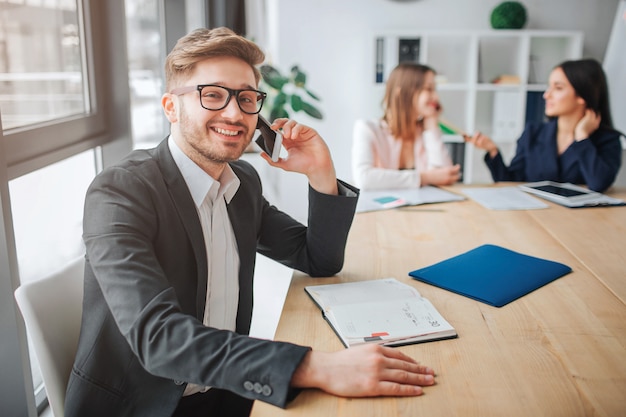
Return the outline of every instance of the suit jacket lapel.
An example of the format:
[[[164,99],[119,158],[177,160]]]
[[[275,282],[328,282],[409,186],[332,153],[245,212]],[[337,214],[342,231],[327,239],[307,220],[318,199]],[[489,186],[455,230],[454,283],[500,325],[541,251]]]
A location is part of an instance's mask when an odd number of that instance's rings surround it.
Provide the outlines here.
[[[193,247],[198,269],[196,298],[197,314],[197,318],[203,319],[206,302],[208,267],[207,263],[205,243],[201,225],[196,208],[186,183],[175,162],[170,152],[166,139],[160,143],[156,150],[156,158],[159,165],[173,202],[179,214],[179,217],[182,222]]]
[[[242,180],[239,189],[227,207],[229,218],[231,222],[236,240],[240,260],[239,283],[239,305],[236,323],[237,333],[248,334],[252,315],[253,297],[253,278],[256,259],[256,227],[257,229],[255,209],[260,202],[251,200],[253,193],[248,190],[252,183]],[[237,176],[241,179],[245,177],[237,162],[229,164]]]

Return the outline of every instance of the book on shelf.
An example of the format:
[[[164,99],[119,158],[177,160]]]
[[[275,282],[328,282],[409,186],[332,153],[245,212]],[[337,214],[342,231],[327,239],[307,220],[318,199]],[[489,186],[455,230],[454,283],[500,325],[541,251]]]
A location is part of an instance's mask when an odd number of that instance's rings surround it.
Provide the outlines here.
[[[428,299],[424,298],[413,286],[402,283],[394,278],[380,279],[343,283],[306,286],[305,290],[321,311],[324,318],[335,332],[345,347],[350,347],[370,343],[392,346],[411,344],[457,337],[457,332],[443,317]]]
[[[517,75],[504,74],[499,76],[492,80],[493,85],[494,84],[501,84],[514,85],[518,85],[522,82],[521,81],[520,77]]]
[[[385,44],[384,38],[376,38],[376,53],[375,76],[375,83],[384,83],[384,42]]]

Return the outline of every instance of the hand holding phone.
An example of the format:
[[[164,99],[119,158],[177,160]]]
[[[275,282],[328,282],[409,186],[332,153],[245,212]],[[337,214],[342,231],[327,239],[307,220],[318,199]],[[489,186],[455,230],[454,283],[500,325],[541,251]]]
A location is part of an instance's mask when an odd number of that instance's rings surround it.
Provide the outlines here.
[[[260,134],[255,141],[260,148],[269,156],[273,162],[277,162],[279,158],[282,142],[282,134],[271,129],[270,124],[260,113],[258,116],[257,128],[260,132]]]

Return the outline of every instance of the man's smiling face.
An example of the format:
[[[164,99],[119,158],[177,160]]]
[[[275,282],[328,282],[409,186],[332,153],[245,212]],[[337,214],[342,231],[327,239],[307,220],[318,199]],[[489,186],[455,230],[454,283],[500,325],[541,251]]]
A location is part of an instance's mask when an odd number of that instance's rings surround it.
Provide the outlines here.
[[[239,159],[242,154],[252,139],[256,127],[258,116],[244,113],[240,108],[234,95],[226,107],[220,110],[207,110],[201,106],[198,92],[194,91],[173,98],[177,106],[177,120],[173,123],[172,134],[183,151],[195,162],[202,167],[209,165],[221,165]],[[256,82],[252,68],[245,62],[238,58],[225,56],[206,59],[197,63],[191,76],[184,85],[213,84],[233,89],[256,89]]]

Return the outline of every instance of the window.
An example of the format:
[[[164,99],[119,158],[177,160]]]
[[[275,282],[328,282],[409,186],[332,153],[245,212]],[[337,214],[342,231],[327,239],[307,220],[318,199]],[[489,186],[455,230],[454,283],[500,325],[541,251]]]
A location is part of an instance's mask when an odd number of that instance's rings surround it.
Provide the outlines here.
[[[0,110],[2,117],[6,157],[10,176],[15,177],[51,163],[50,154],[57,152],[56,160],[107,142],[111,139],[107,134],[106,115],[107,102],[111,99],[105,87],[110,80],[106,68],[109,64],[105,57],[93,51],[106,51],[107,41],[101,16],[109,6],[92,0],[0,0]]]
[[[82,243],[82,223],[84,199],[87,188],[96,175],[94,150],[89,150],[15,179],[9,182],[17,255],[21,282],[36,280],[47,275],[52,271],[60,269],[70,261],[85,252]]]
[[[25,175],[9,182],[13,224],[20,277],[21,282],[36,280],[64,267],[69,262],[85,252],[81,238],[84,197],[88,186],[95,175],[94,151],[90,150]],[[41,400],[44,394],[38,362],[29,343],[33,384],[37,398]]]
[[[179,2],[159,0],[0,0],[0,190],[0,318],[0,405],[2,415],[32,415],[36,406],[40,411],[46,404],[35,356],[30,354],[31,371],[25,364],[29,349],[21,320],[17,317],[13,293],[18,283],[41,278],[84,251],[82,240],[82,213],[86,188],[100,169],[119,160],[134,147],[150,147],[165,137],[168,127],[160,105],[160,97],[163,91],[162,70],[165,53],[189,29],[205,25],[205,0],[186,0]]]
[[[82,213],[86,189],[100,168],[120,159],[131,150],[130,121],[130,99],[127,58],[121,51],[126,49],[124,0],[0,0],[0,112],[2,127],[0,134],[0,301],[0,374],[0,402],[3,415],[32,415],[33,409],[45,407],[45,396],[35,356],[30,354],[30,369],[25,359],[30,351],[21,320],[17,315],[13,292],[19,283],[42,278],[84,252],[82,245]]]
[[[89,101],[85,94],[79,20],[76,1],[68,0],[37,2],[2,1],[2,12],[0,16],[0,105],[3,117],[3,128],[7,130],[66,117],[87,113]]]
[[[128,53],[129,81],[131,96],[131,119],[134,148],[146,148],[153,147],[168,134],[166,122],[160,102],[160,98],[164,92],[163,65],[165,58],[163,51],[163,41],[160,28],[160,12],[158,0],[126,0],[126,18]]]

